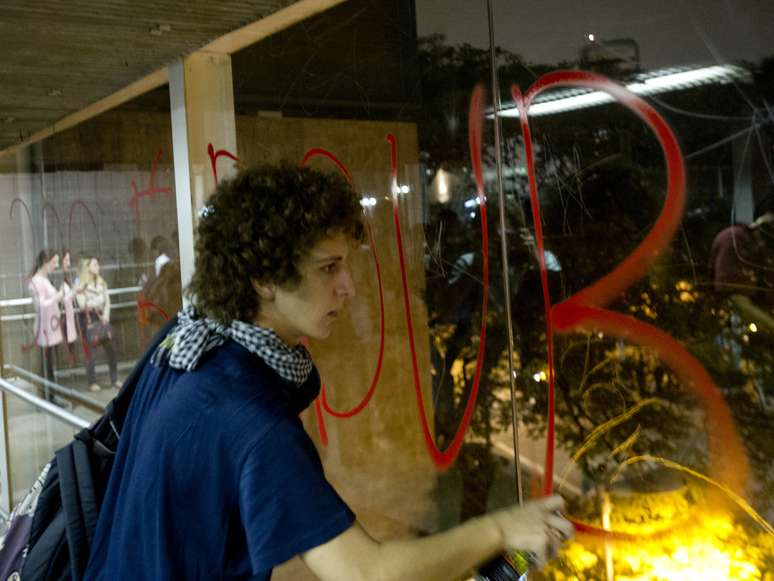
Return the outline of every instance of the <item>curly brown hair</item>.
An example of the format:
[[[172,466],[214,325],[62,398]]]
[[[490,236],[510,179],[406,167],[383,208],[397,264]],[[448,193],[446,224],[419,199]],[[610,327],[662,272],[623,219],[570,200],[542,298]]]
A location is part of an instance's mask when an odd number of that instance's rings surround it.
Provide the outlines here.
[[[342,232],[358,243],[364,241],[364,229],[359,199],[349,183],[342,176],[284,163],[279,165],[260,164],[242,170],[232,178],[221,182],[209,200],[198,225],[195,246],[195,272],[185,292],[199,312],[224,324],[237,320],[252,322],[258,314],[260,305],[252,280],[292,287],[300,282],[299,261],[320,239]]]

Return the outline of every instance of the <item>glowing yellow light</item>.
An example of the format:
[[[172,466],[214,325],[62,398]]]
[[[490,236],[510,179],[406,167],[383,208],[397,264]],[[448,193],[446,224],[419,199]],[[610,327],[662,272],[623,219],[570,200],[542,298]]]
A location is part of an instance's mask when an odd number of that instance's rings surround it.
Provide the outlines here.
[[[453,361],[450,370],[450,374],[454,379],[455,381],[459,381],[463,378],[464,368],[464,361],[461,359],[457,359]]]
[[[750,323],[748,327],[750,331],[754,333],[757,332],[758,329],[756,324],[754,323]]]
[[[436,178],[437,198],[440,203],[444,203],[448,202],[450,198],[448,186],[448,182],[446,174],[443,169],[439,169]]]
[[[735,525],[730,515],[699,518],[691,527],[681,528],[679,532],[666,538],[613,546],[615,581],[729,581],[750,581],[763,579],[764,555],[772,538],[766,534],[748,536],[740,526]],[[601,546],[587,545],[581,540],[575,540],[566,544],[559,556],[543,573],[546,579],[559,580],[570,579],[561,570],[564,563],[574,574],[585,573],[588,579],[595,578],[603,562]],[[658,504],[648,505],[650,509],[669,508]],[[637,526],[632,522],[632,531]],[[664,503],[673,502],[672,498]]]

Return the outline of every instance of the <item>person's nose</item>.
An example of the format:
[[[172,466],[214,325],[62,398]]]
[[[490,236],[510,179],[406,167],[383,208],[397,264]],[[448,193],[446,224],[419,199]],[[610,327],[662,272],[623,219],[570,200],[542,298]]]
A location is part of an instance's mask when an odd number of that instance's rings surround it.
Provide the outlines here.
[[[342,297],[349,298],[353,297],[355,294],[355,288],[353,279],[349,267],[345,265],[340,272],[339,280],[337,282],[337,294]]]

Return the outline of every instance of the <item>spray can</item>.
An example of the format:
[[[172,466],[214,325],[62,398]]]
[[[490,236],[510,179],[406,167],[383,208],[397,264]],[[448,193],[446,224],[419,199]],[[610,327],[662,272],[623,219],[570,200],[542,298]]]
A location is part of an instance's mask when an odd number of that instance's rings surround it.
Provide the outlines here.
[[[511,551],[498,555],[480,567],[474,578],[477,581],[526,581],[528,571],[536,562],[535,556],[531,552],[523,551]]]

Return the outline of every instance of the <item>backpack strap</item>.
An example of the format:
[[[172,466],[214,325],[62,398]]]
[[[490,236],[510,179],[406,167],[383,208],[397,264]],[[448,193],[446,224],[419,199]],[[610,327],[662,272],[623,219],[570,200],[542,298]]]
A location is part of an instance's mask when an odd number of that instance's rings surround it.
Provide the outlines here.
[[[78,488],[80,500],[80,508],[83,520],[87,541],[88,548],[92,547],[92,541],[97,522],[99,512],[96,498],[95,487],[87,445],[83,441],[76,439],[71,444],[73,456],[73,464],[78,484]]]
[[[56,460],[59,471],[59,484],[62,509],[64,517],[65,534],[69,551],[71,580],[75,581],[81,579],[81,574],[85,569],[89,555],[89,548],[85,524],[81,510],[80,489],[75,464],[74,452],[72,444],[61,449],[56,452]]]
[[[74,439],[72,443],[56,452],[56,459],[59,470],[59,489],[64,520],[65,534],[70,556],[70,573],[73,581],[81,579],[87,565],[94,532],[96,528],[98,512],[93,476],[91,470],[87,445],[79,439]]]

